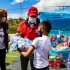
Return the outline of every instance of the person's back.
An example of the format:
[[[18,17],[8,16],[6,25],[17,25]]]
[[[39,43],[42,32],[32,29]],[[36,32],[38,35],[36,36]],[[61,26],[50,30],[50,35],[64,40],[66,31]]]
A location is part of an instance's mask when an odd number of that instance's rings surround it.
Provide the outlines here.
[[[50,47],[50,40],[48,36],[41,36],[43,37],[39,37],[35,38],[32,44],[33,46],[36,41],[36,45],[35,43],[36,47],[35,46],[36,49],[34,51],[34,67],[37,68],[43,68],[49,65],[48,59]]]

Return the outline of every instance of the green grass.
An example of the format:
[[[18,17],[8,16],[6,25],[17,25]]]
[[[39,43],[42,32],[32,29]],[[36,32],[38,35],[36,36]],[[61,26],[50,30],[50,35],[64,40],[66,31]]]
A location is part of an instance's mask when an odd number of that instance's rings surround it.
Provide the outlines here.
[[[18,24],[13,24],[15,25],[9,25],[9,34],[10,34],[13,33],[11,34],[16,33],[16,29],[18,28]]]
[[[19,52],[14,52],[10,53],[7,53],[6,58],[6,65],[8,65],[13,62],[14,59],[15,61],[15,57],[16,58],[20,55]]]
[[[6,55],[6,65],[9,65],[11,63],[20,55],[18,51],[10,53],[8,53]],[[7,46],[10,48],[10,45]]]

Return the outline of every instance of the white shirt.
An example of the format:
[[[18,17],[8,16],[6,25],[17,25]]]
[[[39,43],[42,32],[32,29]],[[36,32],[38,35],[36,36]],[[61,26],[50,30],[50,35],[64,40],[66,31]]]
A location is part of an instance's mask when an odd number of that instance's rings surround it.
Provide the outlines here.
[[[51,46],[49,37],[45,36],[41,36],[43,37],[38,37],[33,40],[32,45],[35,46],[34,55],[34,61],[33,61],[35,69],[36,68],[43,68],[48,66],[49,65],[48,54],[49,56],[50,46]]]
[[[4,37],[4,32],[2,27],[0,30],[0,49],[4,49],[5,48]]]

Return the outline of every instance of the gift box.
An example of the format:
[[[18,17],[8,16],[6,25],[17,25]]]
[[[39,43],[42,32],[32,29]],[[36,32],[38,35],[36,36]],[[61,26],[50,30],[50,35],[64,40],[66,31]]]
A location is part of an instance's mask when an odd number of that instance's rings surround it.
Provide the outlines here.
[[[61,64],[60,56],[55,56],[53,59],[52,56],[49,60],[49,68],[60,68]]]
[[[54,68],[54,61],[53,60],[49,60],[49,68]]]
[[[54,61],[54,68],[60,68],[61,62],[61,60],[58,60]]]
[[[61,62],[61,60],[50,60],[49,63],[49,68],[60,68]]]

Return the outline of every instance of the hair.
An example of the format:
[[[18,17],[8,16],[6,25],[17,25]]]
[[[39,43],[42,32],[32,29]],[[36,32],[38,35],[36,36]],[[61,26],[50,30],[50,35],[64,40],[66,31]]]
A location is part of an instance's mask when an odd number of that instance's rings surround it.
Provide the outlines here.
[[[47,33],[49,33],[51,29],[51,23],[47,20],[48,21],[43,21],[38,25],[43,25],[45,30],[46,30]]]
[[[3,9],[0,9],[0,17],[6,17],[7,19],[7,11]]]

